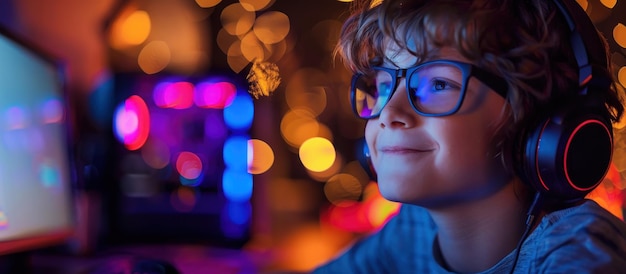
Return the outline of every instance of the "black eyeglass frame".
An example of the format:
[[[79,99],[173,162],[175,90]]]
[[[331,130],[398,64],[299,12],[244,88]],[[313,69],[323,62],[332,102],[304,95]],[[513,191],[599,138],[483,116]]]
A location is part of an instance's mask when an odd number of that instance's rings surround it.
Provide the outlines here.
[[[409,80],[405,81],[407,97],[411,105],[415,112],[423,116],[432,117],[438,117],[451,115],[457,112],[462,106],[470,77],[473,76],[480,81],[485,84],[491,89],[504,98],[507,96],[508,83],[503,78],[473,64],[454,60],[434,60],[411,67],[402,69],[396,69],[377,66],[373,66],[372,69],[385,71],[394,76],[395,74],[392,90],[388,100],[380,109],[378,114],[365,117],[361,117],[357,109],[356,100],[356,84],[358,79],[365,74],[359,73],[354,74],[351,81],[350,99],[353,111],[357,117],[366,120],[378,117],[395,92],[401,79],[404,78],[410,79],[406,75],[411,75],[419,69],[425,66],[439,63],[446,64],[452,64],[460,68],[463,74],[463,81],[462,85],[463,89],[458,102],[456,106],[449,111],[442,113],[428,113],[420,111],[415,105],[411,97],[409,86]]]

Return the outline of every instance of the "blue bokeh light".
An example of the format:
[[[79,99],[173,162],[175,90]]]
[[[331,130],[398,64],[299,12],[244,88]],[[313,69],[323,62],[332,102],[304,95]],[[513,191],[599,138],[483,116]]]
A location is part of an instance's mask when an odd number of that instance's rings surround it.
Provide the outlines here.
[[[225,197],[229,200],[235,202],[243,202],[248,201],[251,197],[253,189],[253,179],[252,175],[246,172],[231,170],[233,169],[226,168],[223,175],[222,180],[222,186]]]
[[[235,171],[242,172],[247,172],[248,162],[248,144],[249,136],[236,135],[228,138],[225,142],[223,148],[223,154],[224,162],[227,167]]]
[[[253,101],[249,94],[245,93],[239,93],[235,98],[230,106],[226,107],[224,110],[224,120],[226,124],[230,129],[237,130],[246,130],[250,128],[253,121],[254,115],[254,106]]]

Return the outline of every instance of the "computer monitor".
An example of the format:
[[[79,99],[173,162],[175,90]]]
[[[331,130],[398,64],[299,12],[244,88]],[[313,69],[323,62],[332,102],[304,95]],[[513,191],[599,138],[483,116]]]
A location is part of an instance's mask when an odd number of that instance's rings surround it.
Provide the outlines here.
[[[69,136],[69,118],[62,66],[57,60],[49,57],[31,44],[25,42],[0,26],[0,255],[14,254],[46,248],[63,243],[72,236],[74,225],[74,209],[72,201],[73,182],[75,177],[72,171]]]

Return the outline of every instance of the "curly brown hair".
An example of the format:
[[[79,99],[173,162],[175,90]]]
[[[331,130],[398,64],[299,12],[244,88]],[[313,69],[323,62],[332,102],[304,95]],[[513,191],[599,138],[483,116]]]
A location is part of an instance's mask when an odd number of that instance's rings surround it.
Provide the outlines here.
[[[474,64],[504,78],[508,83],[507,97],[501,125],[493,135],[497,150],[493,153],[501,157],[507,168],[513,168],[507,152],[515,153],[512,148],[524,129],[537,118],[537,113],[544,113],[554,106],[556,102],[562,102],[577,94],[570,91],[578,89],[578,68],[569,40],[570,32],[566,23],[552,1],[538,0],[441,0],[434,1],[422,0],[364,0],[353,3],[352,14],[344,23],[336,50],[348,68],[355,72],[365,72],[372,64],[373,60],[380,62],[389,46],[394,44],[416,56],[419,63],[427,60],[431,54],[439,48],[446,46],[454,48]],[[613,80],[613,85],[602,97],[606,102],[607,116],[614,123],[622,116],[624,107],[618,94],[617,84]]]

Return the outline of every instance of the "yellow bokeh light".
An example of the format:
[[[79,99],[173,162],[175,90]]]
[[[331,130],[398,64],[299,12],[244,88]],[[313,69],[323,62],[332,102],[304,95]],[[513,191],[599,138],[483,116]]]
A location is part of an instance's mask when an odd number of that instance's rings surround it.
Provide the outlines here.
[[[624,87],[626,87],[626,66],[622,66],[618,71],[618,80],[620,84]]]
[[[344,173],[350,174],[351,175],[358,179],[362,186],[363,185],[367,185],[371,180],[365,170],[359,162],[355,160],[350,162],[346,164],[342,171]]]
[[[258,18],[254,24],[253,30],[255,34],[259,40],[266,44],[272,44],[277,43],[285,39],[288,34],[290,30],[290,24],[289,17],[285,14],[281,12],[275,11],[265,13]]]
[[[198,5],[199,6],[203,8],[210,8],[215,6],[221,2],[221,0],[195,0],[195,1]]]
[[[118,49],[122,49],[126,47],[138,45],[147,40],[151,30],[151,22],[149,14],[145,11],[141,10],[135,10],[121,14],[115,22],[113,23],[111,31],[111,47]]]
[[[576,0],[577,3],[585,10],[589,9],[588,8],[588,4],[589,4],[587,0]]]
[[[320,137],[315,137],[309,139],[302,143],[299,152],[300,159],[303,165],[308,169],[317,172],[321,172],[328,169],[334,164],[336,157],[336,152],[334,147],[332,143],[327,139]]]
[[[222,52],[227,54],[229,50],[229,49],[235,42],[239,41],[238,37],[230,34],[223,28],[219,30],[217,35],[216,40],[218,46]]]
[[[272,0],[239,0],[239,1],[243,7],[247,10],[252,11],[258,11],[270,6],[270,4],[274,1]]]
[[[332,177],[338,174],[339,174],[343,167],[343,160],[341,154],[337,153],[336,158],[332,166],[325,170],[320,172],[315,172],[307,169],[307,173],[310,178],[316,181],[321,182],[326,182]]]
[[[332,137],[334,136],[332,130],[327,126],[321,123],[318,124],[318,129],[317,136],[320,137],[327,139],[331,141],[335,138]]]
[[[289,85],[286,89],[285,94],[286,99],[289,106],[293,108],[305,108],[316,116],[321,114],[325,110],[327,106],[327,96],[325,87],[321,86],[303,86],[297,87],[293,85]]]
[[[307,138],[316,137],[319,129],[319,123],[314,118],[314,116],[307,111],[302,109],[292,109],[283,116],[280,126],[281,134],[286,142],[293,147],[299,147]]]
[[[252,139],[248,141],[248,148],[251,153],[248,153],[249,157],[248,162],[248,172],[251,174],[260,174],[266,172],[273,165],[275,156],[272,149],[269,144],[261,140],[256,139]]]
[[[617,1],[618,0],[600,0],[601,3],[606,7],[610,9],[611,9],[616,5]]]
[[[244,69],[250,62],[242,55],[240,41],[238,40],[232,44],[228,50],[227,55],[227,61],[231,70],[237,73],[238,73]]]
[[[242,55],[237,56],[229,55],[227,57],[227,62],[229,66],[233,72],[238,73],[242,71],[249,63]]]
[[[344,173],[340,173],[333,176],[327,181],[324,187],[324,192],[328,201],[332,203],[337,205],[342,202],[349,201],[358,201],[361,196],[363,192],[363,187],[359,181],[355,176],[348,174]]]
[[[315,116],[321,114],[325,109],[327,105],[327,98],[325,86],[328,86],[328,77],[320,69],[310,68],[301,68],[292,75],[285,89],[285,97],[287,105],[292,109],[301,108],[306,109]]]
[[[241,51],[243,55],[248,61],[252,62],[256,60],[261,61],[265,59],[263,46],[257,38],[253,33],[248,33],[242,38],[240,43]]]
[[[269,57],[265,59],[271,62],[276,62],[281,60],[287,51],[287,42],[288,41],[284,40],[278,43],[269,45],[265,45],[265,48],[271,53]]]
[[[626,48],[626,27],[624,24],[620,23],[619,23],[614,27],[613,32],[613,37],[617,44],[621,46],[622,48]]]
[[[248,32],[252,27],[255,21],[256,17],[255,13],[244,9],[241,4],[235,3],[237,4],[232,4],[223,9],[220,18],[223,27],[229,34],[234,35],[242,35]]]
[[[242,56],[241,47],[241,42],[240,40],[236,40],[231,44],[226,53],[227,53],[228,56]]]
[[[297,148],[306,140],[313,137],[323,137],[332,141],[333,137],[332,131],[325,125],[321,124],[312,116],[310,112],[305,109],[298,108],[291,110],[284,115],[280,125],[281,133],[284,140],[293,148]]]
[[[165,42],[161,41],[152,41],[141,50],[138,57],[138,64],[141,69],[147,74],[153,74],[161,71],[169,65],[171,58],[171,53],[169,47]]]

